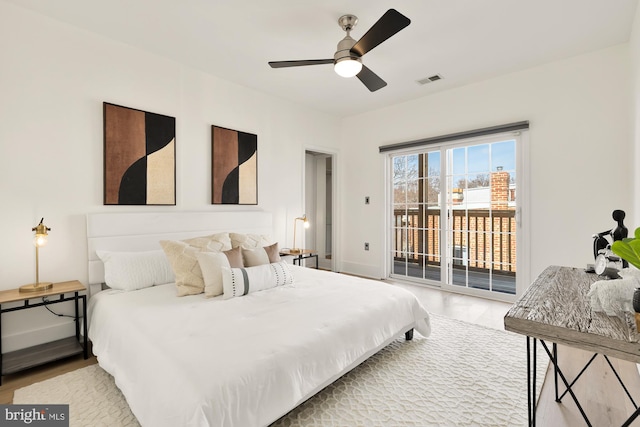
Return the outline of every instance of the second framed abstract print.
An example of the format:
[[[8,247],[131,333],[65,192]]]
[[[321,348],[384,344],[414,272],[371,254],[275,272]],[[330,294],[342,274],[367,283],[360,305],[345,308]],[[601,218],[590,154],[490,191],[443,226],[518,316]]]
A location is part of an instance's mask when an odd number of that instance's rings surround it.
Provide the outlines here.
[[[257,205],[257,135],[216,126],[212,126],[212,204]]]

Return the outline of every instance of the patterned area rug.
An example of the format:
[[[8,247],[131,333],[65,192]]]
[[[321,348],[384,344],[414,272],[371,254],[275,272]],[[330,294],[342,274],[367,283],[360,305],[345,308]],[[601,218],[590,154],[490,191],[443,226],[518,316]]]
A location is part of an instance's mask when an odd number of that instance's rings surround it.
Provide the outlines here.
[[[522,336],[443,317],[432,314],[432,336],[425,338],[416,333],[412,342],[398,339],[337,381],[273,424],[273,426],[337,426],[403,426],[525,426],[527,422],[526,363],[526,339]],[[138,426],[137,422],[111,376],[95,364],[18,390],[14,394],[14,403],[70,403],[70,426]],[[541,388],[548,363],[542,349],[538,356],[538,394]]]

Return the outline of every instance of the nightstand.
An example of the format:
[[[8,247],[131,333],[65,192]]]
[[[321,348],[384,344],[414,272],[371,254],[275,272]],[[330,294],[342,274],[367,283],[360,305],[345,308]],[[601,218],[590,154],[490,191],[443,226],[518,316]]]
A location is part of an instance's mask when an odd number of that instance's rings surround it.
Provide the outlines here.
[[[86,295],[80,295],[79,293],[87,290],[78,280],[64,282],[54,283],[52,288],[43,291],[33,292],[21,292],[17,289],[0,291],[0,332],[1,330],[2,314],[22,310],[69,301],[75,301],[75,337],[70,337],[7,353],[2,354],[2,342],[0,334],[0,385],[2,376],[20,371],[52,361],[83,353],[84,359],[88,359],[88,346],[86,312]],[[83,337],[80,341],[80,318],[79,304],[80,300],[82,302],[83,324]],[[23,305],[7,308],[2,308],[3,304],[13,303],[22,301]],[[42,300],[47,297],[53,297],[47,301]],[[31,302],[36,299],[41,301]],[[64,294],[73,294],[68,296]]]
[[[284,249],[279,252],[281,256],[293,256],[293,264],[295,265],[297,260],[297,265],[301,265],[301,261],[304,259],[315,258],[315,268],[318,269],[318,255],[316,251],[309,249],[300,249],[300,252],[296,252],[292,253],[289,249]]]

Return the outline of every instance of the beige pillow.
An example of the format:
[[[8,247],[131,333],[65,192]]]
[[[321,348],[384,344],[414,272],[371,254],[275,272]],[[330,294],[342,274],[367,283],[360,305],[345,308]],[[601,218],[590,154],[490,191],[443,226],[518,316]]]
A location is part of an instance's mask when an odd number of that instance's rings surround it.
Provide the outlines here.
[[[231,248],[231,244],[228,233],[219,233],[213,235],[193,238],[180,241],[159,241],[169,261],[174,272],[178,294],[178,296],[192,295],[204,292],[205,286],[201,268],[200,268],[196,254],[199,252],[217,252]]]
[[[263,248],[266,252],[270,263],[274,263],[282,261],[279,252],[279,247],[277,242],[271,245],[267,246]]]
[[[223,252],[227,257],[231,268],[244,268],[244,263],[241,251],[241,247],[238,246],[232,249]]]
[[[273,243],[270,237],[265,235],[251,234],[233,233],[229,233],[231,242],[231,246],[235,248],[236,247],[241,246],[246,249],[255,249],[255,248],[267,246]]]
[[[223,293],[222,267],[231,268],[226,254],[219,252],[198,252],[196,255],[200,268],[201,268],[204,281],[204,292],[206,297],[214,297]]]
[[[228,232],[218,233],[211,235],[181,240],[190,245],[204,251],[219,252],[231,249],[232,247],[230,236]]]
[[[270,260],[268,255],[265,249],[261,247],[254,249],[243,249],[241,250],[244,263],[245,267],[251,267],[260,265],[269,264]]]

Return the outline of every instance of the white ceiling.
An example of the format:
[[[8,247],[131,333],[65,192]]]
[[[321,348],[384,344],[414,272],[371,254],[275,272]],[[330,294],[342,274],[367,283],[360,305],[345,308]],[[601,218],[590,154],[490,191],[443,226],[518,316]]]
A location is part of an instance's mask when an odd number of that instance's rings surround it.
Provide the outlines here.
[[[79,27],[174,60],[227,80],[339,116],[352,115],[431,94],[443,90],[628,41],[638,0],[405,0],[393,2],[381,0],[124,0],[5,0]],[[274,69],[267,66],[267,61],[332,58],[337,44],[345,34],[336,22],[341,15],[354,14],[360,19],[351,36],[357,41],[388,8],[394,8],[412,20],[409,26],[364,56],[364,63],[389,84],[382,89],[371,94],[356,78],[346,79],[337,76],[330,65]],[[439,73],[443,80],[422,86],[415,81]]]

